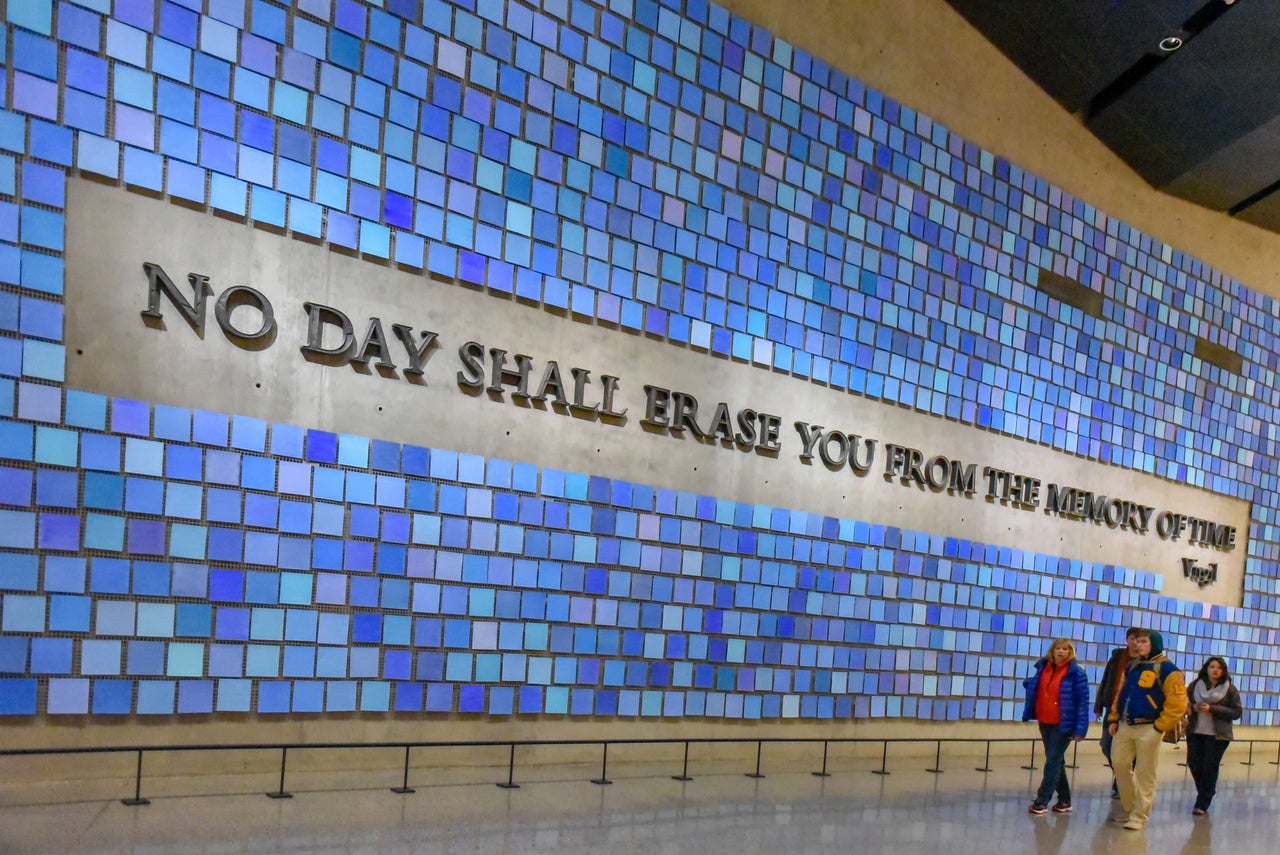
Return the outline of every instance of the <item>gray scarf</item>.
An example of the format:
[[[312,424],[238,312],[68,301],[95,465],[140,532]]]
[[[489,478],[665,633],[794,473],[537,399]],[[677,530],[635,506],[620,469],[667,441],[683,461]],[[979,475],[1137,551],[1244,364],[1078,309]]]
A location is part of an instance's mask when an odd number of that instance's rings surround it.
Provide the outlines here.
[[[1225,697],[1230,686],[1230,680],[1222,679],[1217,686],[1211,687],[1204,680],[1196,680],[1192,694],[1193,709],[1195,714],[1191,729],[1192,733],[1207,735],[1216,735],[1216,730],[1211,712],[1203,712],[1194,708],[1201,704],[1207,704],[1214,705],[1220,703]]]

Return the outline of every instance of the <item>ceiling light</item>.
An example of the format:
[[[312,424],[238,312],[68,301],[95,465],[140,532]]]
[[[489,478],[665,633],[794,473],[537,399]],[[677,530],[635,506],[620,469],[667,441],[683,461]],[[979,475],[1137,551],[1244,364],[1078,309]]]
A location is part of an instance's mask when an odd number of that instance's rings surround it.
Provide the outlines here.
[[[1177,36],[1169,36],[1162,39],[1159,43],[1159,48],[1162,52],[1169,53],[1176,51],[1183,46],[1183,39]]]

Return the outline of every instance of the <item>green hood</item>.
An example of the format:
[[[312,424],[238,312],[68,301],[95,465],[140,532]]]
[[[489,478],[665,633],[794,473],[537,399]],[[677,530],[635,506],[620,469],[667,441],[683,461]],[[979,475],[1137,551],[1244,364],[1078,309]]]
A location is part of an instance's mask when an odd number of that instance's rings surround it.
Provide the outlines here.
[[[1164,644],[1162,634],[1157,631],[1150,631],[1151,649],[1148,659],[1153,659],[1164,652]]]

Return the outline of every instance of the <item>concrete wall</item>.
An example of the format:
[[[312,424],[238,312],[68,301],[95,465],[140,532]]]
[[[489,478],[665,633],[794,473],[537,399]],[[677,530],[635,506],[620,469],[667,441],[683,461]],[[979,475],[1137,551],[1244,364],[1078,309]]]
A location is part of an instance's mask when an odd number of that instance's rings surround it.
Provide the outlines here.
[[[935,0],[882,0],[853,4],[824,0],[806,4],[804,15],[767,0],[729,0],[725,6],[853,75],[892,98],[927,115],[985,149],[1002,156],[1116,218],[1195,257],[1253,289],[1275,296],[1280,293],[1280,276],[1273,261],[1280,248],[1275,234],[1154,190],[1010,62],[946,3]]]
[[[27,745],[733,735],[878,736],[1022,734],[1018,685],[1048,636],[1075,636],[1093,676],[1129,622],[1162,627],[1184,668],[1217,651],[1233,656],[1254,725],[1274,724],[1275,548],[1271,359],[1258,344],[1271,332],[1274,236],[1150,191],[939,2],[786,5],[735,1],[728,8],[763,30],[697,5],[682,24],[664,6],[635,32],[708,51],[720,29],[756,50],[777,95],[800,93],[855,143],[833,209],[844,209],[844,255],[827,248],[821,277],[788,260],[751,277],[720,261],[731,244],[680,213],[739,190],[714,169],[650,149],[688,136],[687,118],[635,130],[619,144],[637,185],[673,164],[673,185],[648,226],[681,224],[678,243],[641,265],[626,259],[664,240],[606,219],[630,204],[599,189],[619,177],[601,137],[582,131],[578,176],[560,172],[547,186],[582,194],[556,216],[557,274],[485,254],[458,234],[488,224],[511,247],[528,229],[433,205],[421,182],[411,225],[389,195],[400,161],[391,101],[379,151],[363,145],[355,56],[377,57],[378,41],[347,21],[328,37],[329,65],[313,87],[274,85],[269,108],[257,106],[260,44],[273,30],[225,3],[199,22],[207,52],[180,81],[141,21],[117,21],[95,50],[119,67],[110,127],[94,128],[92,72],[79,65],[46,78],[48,45],[104,23],[93,13],[9,10],[14,98],[5,116],[16,229],[4,287],[31,320],[10,324],[6,453],[11,468],[4,541],[18,580],[3,592],[12,710],[0,719],[0,740]],[[379,649],[379,673],[336,675],[341,701],[312,708],[262,709],[263,691],[289,676],[222,675],[211,661],[214,645],[287,646],[283,637],[164,630],[165,606],[444,619],[444,610],[307,597],[234,605],[209,595],[215,571],[289,575],[289,585],[397,575],[350,559],[293,566],[282,544],[302,536],[279,520],[211,515],[226,490],[247,501],[339,508],[337,532],[309,521],[307,536],[410,553],[406,584],[520,592],[519,584],[438,576],[444,555],[482,556],[492,567],[513,556],[617,572],[634,584],[628,597],[574,589],[593,615],[564,626],[618,628],[606,600],[675,607],[681,616],[632,628],[647,636],[795,646],[797,661],[760,663],[793,687],[840,673],[842,690],[741,690],[749,662],[733,664],[734,690],[693,685],[695,668],[717,659],[647,650],[613,654],[518,647],[520,678],[388,677],[386,653],[497,656],[497,646],[329,637],[295,647]],[[1217,551],[918,486],[800,461],[796,420],[1103,492],[1238,528],[1237,547]],[[456,348],[469,340],[620,378],[618,423],[462,389]],[[492,492],[566,504],[593,521],[629,507],[612,496],[573,494],[587,479],[667,496],[636,510],[651,534],[529,524],[574,538],[567,558],[480,544],[478,524],[500,526]],[[142,323],[148,285],[142,262],[158,263],[182,289],[190,272],[209,275],[214,297],[234,283],[268,295],[281,327],[259,351],[228,341],[210,314],[202,340],[162,298],[163,328]],[[348,311],[359,335],[373,316],[441,334],[422,376],[306,360],[305,300]],[[781,451],[765,455],[642,426],[645,383],[781,416]],[[523,205],[520,192],[465,173],[456,153],[428,133],[413,137],[416,179]],[[385,182],[373,218],[355,189],[335,208],[321,145],[340,141],[325,111],[339,110],[361,154],[343,166],[353,188],[375,173]],[[1034,287],[1041,266],[1110,294],[1111,321],[1066,312]],[[543,683],[528,668],[555,655],[641,666],[642,685],[587,678]],[[93,562],[108,558],[167,566],[168,595],[133,585],[94,588]],[[785,216],[786,259],[841,230],[775,195],[764,214]],[[1248,381],[1181,359],[1192,332],[1245,351]],[[767,167],[726,164],[728,120],[708,158],[819,199],[791,176],[805,159],[780,147]],[[460,14],[433,45],[441,70],[456,72],[469,35],[499,26]],[[1187,295],[1249,323],[1211,324],[1145,307],[1158,294]],[[731,607],[640,594],[684,577],[728,588]],[[711,610],[802,623],[806,638],[706,623]],[[729,576],[736,550],[705,541],[713,532],[778,551],[747,553],[773,580]],[[951,238],[915,237],[911,252],[884,234],[917,206]],[[153,630],[102,632],[102,602],[146,606]],[[132,667],[127,651],[134,643],[183,645],[181,666]],[[363,701],[392,684],[435,684],[446,704]],[[241,107],[212,105],[220,68],[239,43]],[[84,641],[122,641],[117,671],[84,669]],[[1220,582],[1205,590],[1177,575],[1182,557],[1220,564]],[[856,100],[811,67],[806,51],[871,87]],[[495,711],[494,691],[537,687],[539,709]],[[609,45],[615,19],[585,3],[588,24],[565,25]],[[92,621],[52,616],[55,597],[92,598]],[[125,710],[94,706],[108,679],[133,683]],[[407,537],[356,522],[373,512],[408,517]],[[913,133],[926,153],[894,162],[888,138]],[[1053,213],[1055,235],[1018,244],[1019,229]],[[244,144],[230,173],[210,154],[237,132]],[[252,140],[255,118],[279,118],[271,150]],[[573,250],[578,230],[609,237],[608,252]],[[637,562],[592,551],[611,539],[633,543]],[[622,296],[599,271],[644,271]],[[137,44],[151,40],[154,78],[137,77]],[[203,465],[195,479],[164,468],[191,452]],[[248,482],[247,458],[268,462],[274,483]],[[443,542],[430,526],[466,525],[470,540]],[[310,147],[304,162],[281,142],[300,127]],[[689,669],[690,686],[656,675],[654,663]],[[581,105],[622,109],[583,83]],[[950,130],[883,106],[876,90]],[[1021,224],[1006,215],[1024,186],[1030,212]],[[88,576],[68,591],[65,568],[83,557]],[[165,531],[159,554],[140,544],[157,520]],[[50,305],[66,315],[55,336],[42,331]],[[629,104],[657,105],[633,75]],[[503,618],[472,609],[451,617],[488,625]],[[346,479],[347,494],[321,491],[321,474]],[[307,168],[306,196],[289,192],[299,163]],[[306,494],[284,483],[297,466],[307,470]],[[696,181],[712,195],[682,198],[679,181]],[[479,710],[461,701],[461,685],[481,688]],[[331,457],[311,453],[312,436],[337,444]],[[431,491],[430,507],[412,505],[412,483]],[[1124,266],[1118,284],[1102,275],[1109,257]],[[513,487],[508,460],[536,477]],[[1247,284],[1236,287],[1174,247]],[[806,650],[846,664],[805,665]],[[44,114],[43,97],[64,100],[63,113]],[[236,482],[215,474],[235,456]],[[243,307],[235,317],[246,331],[257,316]],[[330,97],[344,84],[354,107]],[[295,89],[309,107],[294,119]],[[163,480],[163,501],[145,498]]]

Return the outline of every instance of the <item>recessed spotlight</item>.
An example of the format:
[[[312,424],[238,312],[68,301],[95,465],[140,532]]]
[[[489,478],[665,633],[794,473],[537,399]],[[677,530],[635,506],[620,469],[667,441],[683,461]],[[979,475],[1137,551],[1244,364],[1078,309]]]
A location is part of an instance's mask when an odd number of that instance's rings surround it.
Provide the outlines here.
[[[1160,50],[1166,53],[1171,53],[1183,46],[1183,39],[1176,36],[1170,36],[1162,39],[1159,43]]]

